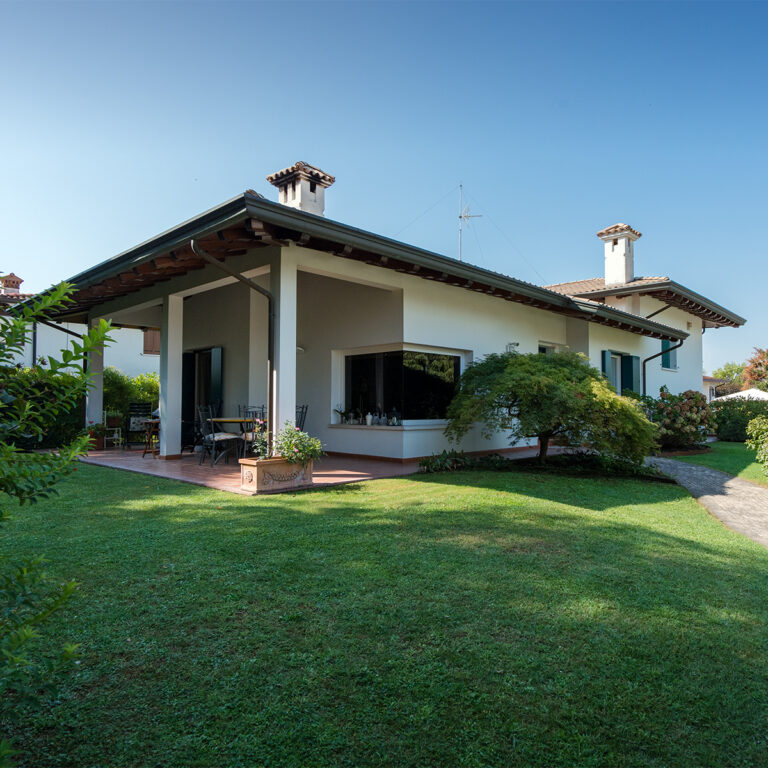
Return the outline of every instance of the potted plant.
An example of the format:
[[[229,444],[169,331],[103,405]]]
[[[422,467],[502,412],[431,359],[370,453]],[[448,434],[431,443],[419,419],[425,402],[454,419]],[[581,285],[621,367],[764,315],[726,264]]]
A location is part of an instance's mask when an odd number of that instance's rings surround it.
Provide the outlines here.
[[[104,449],[104,439],[106,432],[106,428],[104,424],[100,423],[96,423],[89,421],[85,431],[92,443],[91,447],[96,450],[100,450]]]
[[[257,424],[252,445],[254,456],[240,459],[241,473],[241,489],[253,493],[276,492],[304,487],[312,484],[313,461],[323,455],[322,445],[319,439],[312,437],[287,421],[270,448],[265,424]]]

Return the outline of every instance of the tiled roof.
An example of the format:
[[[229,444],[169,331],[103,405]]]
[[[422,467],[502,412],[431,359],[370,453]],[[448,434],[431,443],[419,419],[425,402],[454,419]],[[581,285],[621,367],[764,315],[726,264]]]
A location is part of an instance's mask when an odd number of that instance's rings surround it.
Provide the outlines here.
[[[608,237],[621,234],[621,233],[628,232],[634,235],[638,238],[642,236],[642,234],[628,225],[623,223],[617,223],[596,233],[597,237]]]
[[[304,178],[318,183],[326,187],[331,186],[335,181],[335,177],[303,161],[299,161],[291,166],[269,175],[265,178],[270,184],[277,185],[292,178]]]
[[[592,293],[600,293],[606,290],[605,279],[601,277],[596,277],[583,280],[562,283],[544,286],[545,288],[562,294],[574,296],[580,296]],[[660,285],[670,282],[670,278],[666,276],[651,276],[636,278],[629,283],[608,286],[610,290],[619,289],[626,286],[633,288],[644,285]]]

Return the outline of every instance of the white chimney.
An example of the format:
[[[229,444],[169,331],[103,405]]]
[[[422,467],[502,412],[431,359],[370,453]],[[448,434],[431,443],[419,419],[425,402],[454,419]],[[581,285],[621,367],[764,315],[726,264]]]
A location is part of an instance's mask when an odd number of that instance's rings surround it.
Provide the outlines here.
[[[11,294],[20,294],[20,285],[24,281],[13,273],[9,273],[8,275],[0,276],[0,294],[10,295]]]
[[[605,287],[625,284],[635,280],[633,242],[641,237],[641,233],[635,230],[628,225],[619,223],[598,232],[597,236],[605,243]]]
[[[271,184],[277,187],[279,191],[278,201],[282,204],[307,212],[318,215],[324,215],[324,190],[335,182],[335,178],[319,169],[302,161],[298,161],[291,166],[268,176],[266,180]]]

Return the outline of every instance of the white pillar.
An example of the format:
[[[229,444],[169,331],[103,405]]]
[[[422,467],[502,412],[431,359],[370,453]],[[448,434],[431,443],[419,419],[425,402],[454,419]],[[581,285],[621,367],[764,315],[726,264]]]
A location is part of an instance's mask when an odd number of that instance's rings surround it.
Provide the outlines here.
[[[282,429],[286,421],[295,423],[296,395],[296,344],[297,316],[297,259],[293,246],[281,248],[279,256],[272,262],[270,273],[270,290],[274,299],[275,321],[275,346],[272,396],[271,411],[275,414],[274,425],[275,434]]]
[[[183,297],[170,295],[163,299],[160,350],[160,458],[180,458],[181,450],[181,404],[182,370],[183,320]]]
[[[89,353],[87,363],[87,372],[91,376],[86,397],[86,426],[90,423],[99,424],[103,419],[103,347],[100,347]],[[90,319],[88,325],[89,329],[99,326],[99,319]]]

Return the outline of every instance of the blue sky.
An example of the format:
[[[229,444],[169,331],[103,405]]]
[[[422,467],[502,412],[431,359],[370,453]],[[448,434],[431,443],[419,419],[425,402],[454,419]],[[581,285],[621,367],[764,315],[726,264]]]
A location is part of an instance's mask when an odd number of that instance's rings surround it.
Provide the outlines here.
[[[637,274],[667,275],[748,318],[745,328],[708,331],[705,337],[705,369],[748,357],[754,346],[768,346],[766,211],[768,5],[761,3],[476,3],[26,3],[0,2],[0,269],[25,277],[24,290],[40,290],[251,187],[276,199],[264,176],[301,158],[338,178],[327,194],[326,214],[335,219],[456,257],[459,181],[477,218],[465,237],[464,259],[533,282],[559,282],[602,274],[602,246],[594,232],[621,220],[644,232],[635,249]]]

